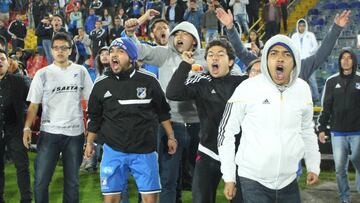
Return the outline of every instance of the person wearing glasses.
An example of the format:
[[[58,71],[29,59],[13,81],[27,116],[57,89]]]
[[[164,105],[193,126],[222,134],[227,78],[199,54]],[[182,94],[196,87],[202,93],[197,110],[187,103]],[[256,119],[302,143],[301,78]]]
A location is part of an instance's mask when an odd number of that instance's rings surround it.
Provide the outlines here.
[[[48,188],[60,153],[62,153],[62,157],[64,174],[64,185],[63,202],[79,202],[79,170],[82,159],[82,152],[84,141],[84,130],[83,113],[81,103],[81,98],[88,100],[93,84],[89,74],[85,67],[73,63],[68,58],[71,53],[72,41],[69,36],[65,33],[60,32],[55,34],[51,42],[51,51],[54,58],[54,62],[36,73],[31,84],[27,98],[30,103],[23,131],[23,143],[28,149],[31,139],[31,125],[37,114],[40,103],[42,106],[42,113],[39,139],[37,143],[37,154],[35,164],[35,185],[34,183],[35,202],[49,202]]]

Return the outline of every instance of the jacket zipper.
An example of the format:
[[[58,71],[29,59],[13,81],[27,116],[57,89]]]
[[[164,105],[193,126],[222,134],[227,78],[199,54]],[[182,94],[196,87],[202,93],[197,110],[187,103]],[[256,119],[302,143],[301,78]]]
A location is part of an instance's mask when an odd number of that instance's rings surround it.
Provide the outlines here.
[[[346,82],[344,86],[345,86],[344,90],[343,101],[344,103],[343,104],[344,108],[347,104],[347,97],[348,97],[347,93],[348,87],[350,82],[351,84],[351,79],[347,81],[346,77],[345,79],[345,83]],[[345,126],[345,130],[346,128],[347,130],[346,125],[344,125],[345,118],[344,120],[344,114],[342,114],[341,117],[342,117],[341,122],[341,126]]]
[[[282,124],[282,115],[283,111],[282,113],[283,105],[283,92],[280,92],[280,109],[279,118],[280,116],[279,121],[279,137],[280,145],[279,149],[280,151],[280,155],[278,163],[278,172],[276,180],[275,188],[278,188],[278,184],[280,172],[281,161],[282,157],[281,159],[282,144],[281,140]]]

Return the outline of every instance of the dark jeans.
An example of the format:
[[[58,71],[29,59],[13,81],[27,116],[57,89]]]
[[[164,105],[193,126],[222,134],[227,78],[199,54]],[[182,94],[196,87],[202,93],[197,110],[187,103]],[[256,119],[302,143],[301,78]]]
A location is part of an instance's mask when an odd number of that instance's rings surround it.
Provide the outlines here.
[[[159,164],[160,176],[162,188],[160,195],[160,203],[176,203],[176,196],[177,182],[179,175],[179,170],[183,152],[189,145],[191,142],[191,136],[198,136],[199,132],[199,123],[192,124],[178,123],[172,122],[172,126],[174,131],[174,135],[178,142],[178,145],[176,153],[172,155],[168,154],[167,137],[163,128],[161,127],[159,128],[158,137],[158,144]],[[189,154],[194,154],[192,151],[190,150]]]
[[[287,10],[287,3],[284,3],[282,4],[281,5],[282,19],[283,23],[283,27],[285,32],[287,31],[287,19],[288,15]],[[280,25],[279,28],[280,30]]]
[[[30,184],[29,162],[28,155],[26,149],[23,144],[21,135],[9,135],[11,136],[0,137],[0,202],[4,201],[3,200],[4,188],[5,183],[4,170],[4,165],[5,165],[4,161],[5,145],[10,153],[12,159],[15,165],[17,174],[17,182],[20,192],[21,198],[21,202],[31,202],[32,194]]]
[[[160,194],[160,203],[175,203],[176,199],[176,189],[179,170],[180,161],[184,146],[186,137],[187,137],[185,125],[184,123],[174,123],[173,121],[172,125],[174,132],[175,137],[178,141],[178,145],[176,153],[172,155],[168,154],[167,140],[168,140],[165,132],[162,126],[159,129],[158,135],[159,141],[158,139],[159,145],[158,149],[159,157],[159,168],[162,190]]]
[[[216,197],[216,191],[222,176],[220,169],[220,162],[201,152],[198,152],[192,186],[192,197],[193,203],[215,203]]]
[[[267,40],[279,33],[278,24],[274,21],[266,23],[265,28],[265,39]]]
[[[38,203],[45,203],[49,202],[48,188],[56,166],[60,153],[62,153],[64,180],[64,185],[63,202],[70,203],[75,203],[79,202],[79,170],[82,159],[82,152],[84,140],[84,135],[74,136],[68,136],[60,134],[53,134],[45,132],[41,132],[37,144],[37,154],[35,162],[35,201]]]
[[[197,155],[195,169],[192,186],[192,199],[193,203],[216,203],[216,194],[218,186],[222,176],[220,168],[220,162],[203,153],[199,151]],[[235,198],[230,202],[237,203],[241,203],[242,201],[241,189],[239,188],[240,184],[238,182],[237,187],[237,192]]]
[[[186,128],[188,137],[187,137],[185,146],[182,154],[180,167],[179,170],[179,176],[177,181],[176,196],[176,201],[177,203],[181,203],[182,201],[182,191],[186,190],[187,191],[191,191],[191,189],[193,177],[195,166],[195,160],[199,142],[199,136],[200,124],[198,123],[186,123]]]
[[[240,178],[241,188],[243,197],[245,203],[275,203],[273,202],[282,203],[301,203],[299,188],[298,189],[298,184],[296,179],[291,183],[287,186],[279,190],[276,190],[270,189],[262,185],[256,181],[247,178],[241,177]]]
[[[247,13],[249,18],[249,29],[259,18],[259,7],[255,6],[251,6],[247,5],[246,8]],[[256,25],[254,28],[256,31],[259,27],[259,25]]]

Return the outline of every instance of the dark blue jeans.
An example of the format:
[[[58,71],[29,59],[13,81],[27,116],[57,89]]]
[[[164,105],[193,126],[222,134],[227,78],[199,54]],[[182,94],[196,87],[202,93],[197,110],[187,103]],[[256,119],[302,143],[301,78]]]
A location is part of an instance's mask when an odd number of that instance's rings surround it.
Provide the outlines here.
[[[5,184],[5,175],[4,171],[5,163],[5,146],[9,151],[12,159],[15,165],[16,169],[17,178],[17,182],[21,197],[21,202],[31,202],[32,196],[30,182],[29,161],[27,151],[23,144],[21,135],[17,134],[11,134],[3,137],[2,133],[0,133],[0,202],[3,203],[3,196]]]
[[[196,161],[195,170],[193,178],[192,187],[192,203],[216,203],[216,192],[222,176],[220,166],[220,162],[212,158],[206,154],[202,152],[198,151]],[[229,202],[234,203],[242,203],[242,200],[240,184],[237,175],[237,191],[236,196]]]
[[[160,203],[175,203],[176,199],[176,189],[180,163],[181,157],[187,137],[186,128],[184,123],[172,123],[173,128],[175,137],[178,141],[178,145],[176,153],[172,155],[168,154],[167,137],[163,127],[159,128],[158,136],[159,140],[158,139],[159,145],[158,149],[159,157],[159,162],[160,178],[161,182],[162,190],[160,194]]]
[[[176,196],[177,182],[179,174],[179,169],[181,161],[182,156],[184,149],[188,147],[191,141],[190,136],[194,136],[198,136],[199,130],[199,125],[195,123],[194,129],[188,130],[185,123],[178,123],[172,122],[172,126],[174,131],[174,135],[178,142],[178,145],[176,153],[172,155],[168,154],[167,139],[166,133],[162,127],[159,128],[158,137],[158,146],[159,162],[160,176],[162,188],[160,195],[160,203],[176,203]],[[189,152],[190,154],[195,152]],[[193,134],[191,135],[189,133],[189,132]]]
[[[35,162],[35,202],[40,203],[45,203],[49,202],[48,188],[61,152],[62,154],[64,181],[64,185],[63,202],[70,203],[75,203],[79,202],[79,170],[82,159],[82,152],[84,140],[84,135],[82,134],[78,136],[67,136],[60,134],[53,134],[45,132],[41,132],[37,145],[37,154]]]
[[[258,182],[244,177],[240,177],[240,181],[243,199],[245,203],[275,203],[273,202],[282,203],[301,203],[300,194],[297,181],[296,179],[291,183],[287,186],[279,190],[270,189],[262,185]]]
[[[194,174],[192,186],[192,199],[193,203],[215,203],[216,197],[216,192],[222,175],[220,169],[220,162],[203,153],[199,151],[197,157]]]

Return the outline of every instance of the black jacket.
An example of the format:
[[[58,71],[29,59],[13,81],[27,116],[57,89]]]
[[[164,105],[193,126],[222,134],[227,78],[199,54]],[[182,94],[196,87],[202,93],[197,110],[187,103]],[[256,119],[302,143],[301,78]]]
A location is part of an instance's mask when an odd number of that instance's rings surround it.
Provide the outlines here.
[[[110,31],[110,37],[109,35],[110,42],[111,42],[116,39],[121,37],[121,33],[123,32],[125,28],[123,26],[119,26],[117,29],[114,25],[113,29],[112,27]]]
[[[25,113],[27,106],[26,98],[28,93],[29,88],[29,84],[28,84],[23,76],[14,74],[7,73],[1,81],[0,89],[6,89],[9,94],[1,95],[0,102],[12,103],[8,109],[3,109],[4,117],[4,122],[3,129],[0,130],[4,130],[6,136],[22,136],[23,129],[24,125]]]
[[[167,102],[164,94],[157,80],[147,72],[132,68],[124,73],[115,75],[112,71],[106,72],[104,76],[100,77],[96,82],[91,93],[88,105],[88,131],[96,133],[101,141],[105,143],[115,150],[127,153],[149,153],[155,151],[156,145],[157,130],[159,122],[165,121],[170,119],[170,108]]]
[[[11,37],[8,32],[7,28],[3,27],[1,28],[0,29],[0,35],[4,37],[7,42],[9,42],[11,38]]]
[[[353,62],[352,74],[345,76],[341,68],[340,69],[339,73],[333,75],[328,78],[325,84],[323,93],[322,104],[323,108],[318,120],[318,132],[325,132],[329,134],[327,126],[330,125],[330,130],[340,132],[353,132],[360,131],[360,73],[356,72],[357,66],[357,60],[356,56],[353,52],[349,50],[345,50],[340,54],[339,61],[339,67],[341,67],[340,60],[343,54],[346,52],[351,53]]]
[[[8,28],[9,34],[14,34],[17,38],[21,38],[23,41],[26,36],[27,30],[27,29],[24,23],[20,21],[15,20],[11,22]]]
[[[37,28],[35,33],[37,37],[39,37],[43,40],[51,40],[54,35],[54,30],[51,24],[47,25],[41,22],[40,22]],[[66,32],[65,28],[62,27],[59,31],[59,32],[63,32],[66,33]]]
[[[191,100],[191,99],[195,100],[196,105],[200,121],[201,134],[200,137],[200,144],[218,155],[217,144],[218,129],[227,101],[232,95],[237,86],[244,80],[247,79],[247,76],[237,76],[229,74],[220,78],[214,78],[208,73],[200,75],[193,75],[187,79],[189,71],[191,70],[191,65],[183,61],[180,63],[179,67],[175,72],[167,86],[166,95],[168,99],[178,101]]]
[[[180,22],[184,21],[183,16],[185,12],[186,8],[186,7],[187,6],[182,3],[177,3],[175,7],[175,21],[176,23],[180,23]],[[169,11],[170,13],[171,6],[168,6],[165,13],[165,19],[170,22],[169,15]]]

